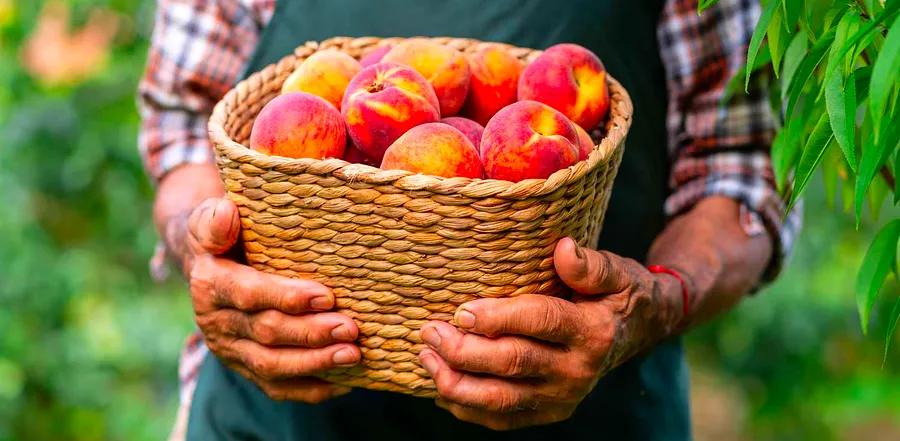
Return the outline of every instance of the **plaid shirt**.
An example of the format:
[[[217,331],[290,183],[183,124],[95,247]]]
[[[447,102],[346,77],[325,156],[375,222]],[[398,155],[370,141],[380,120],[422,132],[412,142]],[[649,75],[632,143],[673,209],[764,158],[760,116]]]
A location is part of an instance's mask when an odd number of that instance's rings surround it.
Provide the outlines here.
[[[668,0],[661,14],[657,31],[661,58],[665,66],[669,102],[668,117],[671,193],[664,206],[669,216],[684,212],[705,196],[724,195],[742,202],[742,224],[751,235],[769,231],[778,251],[767,277],[775,275],[799,228],[799,212],[782,218],[784,206],[776,191],[768,151],[774,127],[765,91],[758,87],[746,95],[738,93],[726,106],[720,103],[727,82],[742,67],[749,40],[760,12],[758,2],[749,0],[723,0],[698,17],[695,1]],[[276,0],[159,0],[146,73],[139,87],[139,104],[143,120],[139,146],[148,172],[155,181],[181,164],[214,162],[206,125],[213,106],[237,80],[254,49],[260,32],[272,16]],[[187,386],[184,398],[190,397],[192,379],[204,349],[201,339],[193,338],[184,354],[181,375]]]

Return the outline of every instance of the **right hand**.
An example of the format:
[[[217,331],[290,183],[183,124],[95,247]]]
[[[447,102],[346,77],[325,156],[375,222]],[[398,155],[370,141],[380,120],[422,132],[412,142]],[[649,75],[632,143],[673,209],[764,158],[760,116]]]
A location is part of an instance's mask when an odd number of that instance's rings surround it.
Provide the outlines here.
[[[358,335],[358,328],[351,318],[336,312],[324,312],[332,309],[335,303],[333,294],[326,286],[310,280],[294,279],[260,272],[222,256],[236,244],[241,229],[236,205],[227,199],[213,198],[205,201],[192,212],[187,221],[185,268],[189,278],[195,319],[206,340],[208,348],[228,366],[256,384],[272,399],[315,403],[349,392],[349,388],[334,385],[309,376],[337,367],[357,365],[361,357],[360,349],[352,343]]]

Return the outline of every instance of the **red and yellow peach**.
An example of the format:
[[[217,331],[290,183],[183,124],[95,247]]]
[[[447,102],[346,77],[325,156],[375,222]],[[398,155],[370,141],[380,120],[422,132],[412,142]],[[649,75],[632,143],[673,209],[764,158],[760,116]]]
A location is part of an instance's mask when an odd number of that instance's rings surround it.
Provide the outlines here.
[[[383,61],[396,63],[410,66],[426,78],[433,88],[440,104],[440,114],[445,117],[455,115],[462,107],[466,98],[469,87],[470,75],[468,64],[462,53],[453,48],[428,41],[424,39],[409,39],[395,46],[384,56]]]
[[[546,178],[558,170],[571,166],[579,160],[579,144],[578,135],[570,121],[560,112],[544,104],[534,101],[519,101],[500,110],[488,123],[485,129],[481,145],[481,154],[487,178],[515,181],[532,178]]]
[[[381,165],[381,169],[398,169],[435,176],[481,178],[483,174],[483,168],[477,150],[463,133],[449,125],[441,123],[427,123],[413,128],[396,140],[386,151]]]
[[[496,112],[517,100],[517,89],[519,78],[524,66],[520,60],[510,54],[498,45],[491,45],[467,56],[471,74],[469,92],[462,110],[462,114],[471,118],[480,124],[485,125]]]
[[[484,130],[482,126],[476,122],[466,118],[460,117],[448,117],[440,120],[441,123],[447,124],[455,128],[464,134],[470,141],[477,150],[480,150],[480,145]]]
[[[255,120],[251,129],[250,140],[250,148],[266,154],[295,158],[315,158],[319,159],[331,157],[338,158],[342,156],[346,143],[346,131],[340,113],[329,103],[322,98],[305,92],[293,92],[277,96],[265,105]]]
[[[341,101],[348,85],[352,79],[361,69],[360,63],[345,53],[331,49],[316,52],[303,61],[285,81],[282,87],[282,93],[299,92],[305,92],[322,97],[340,110]]]
[[[364,68],[349,84],[341,106],[343,116],[349,133],[355,145],[365,154],[376,161],[380,161],[385,151],[394,141],[411,128],[421,124],[437,121],[440,117],[438,100],[428,82],[412,68],[393,63],[382,62]]]
[[[606,80],[606,70],[598,57],[586,48],[573,44],[559,44],[549,48],[529,64],[522,73],[518,86],[518,100],[535,100],[548,105],[561,112],[574,122],[586,130],[591,130],[598,125],[608,112],[610,102]]]

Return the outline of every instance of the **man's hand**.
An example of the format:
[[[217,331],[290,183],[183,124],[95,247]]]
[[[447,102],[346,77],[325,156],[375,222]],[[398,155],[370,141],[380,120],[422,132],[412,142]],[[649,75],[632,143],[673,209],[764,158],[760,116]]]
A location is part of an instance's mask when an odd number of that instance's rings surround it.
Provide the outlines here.
[[[454,316],[462,331],[445,322],[430,322],[422,328],[423,339],[432,350],[423,350],[419,358],[433,377],[440,395],[438,404],[460,419],[500,430],[557,422],[568,418],[602,375],[670,333],[680,314],[680,284],[673,276],[652,274],[637,262],[608,253],[580,248],[568,237],[558,243],[553,257],[559,278],[576,292],[572,301],[541,295],[526,295],[510,298],[476,300],[462,305]]]
[[[314,403],[348,392],[349,388],[332,385],[308,376],[337,367],[352,366],[360,361],[360,350],[351,343],[358,335],[357,327],[350,317],[334,312],[323,312],[334,308],[334,297],[328,288],[313,281],[293,279],[260,272],[222,256],[232,248],[237,241],[240,225],[236,206],[226,199],[212,198],[203,202],[188,216],[186,233],[183,238],[185,271],[189,276],[195,319],[205,337],[207,346],[227,365],[255,383],[271,398],[293,400]],[[169,231],[186,230],[176,226]]]

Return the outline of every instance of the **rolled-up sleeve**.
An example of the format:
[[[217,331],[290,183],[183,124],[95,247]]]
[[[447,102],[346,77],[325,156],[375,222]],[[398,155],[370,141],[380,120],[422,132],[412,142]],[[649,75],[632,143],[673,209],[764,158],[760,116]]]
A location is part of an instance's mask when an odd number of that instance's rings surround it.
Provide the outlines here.
[[[698,16],[696,0],[668,0],[660,19],[658,33],[661,55],[666,70],[669,105],[668,113],[669,149],[672,160],[670,179],[671,193],[664,206],[668,215],[674,216],[687,210],[703,198],[715,195],[727,196],[740,202],[749,212],[749,228],[768,231],[777,249],[766,273],[766,281],[774,278],[792,247],[801,219],[799,207],[784,217],[785,204],[776,189],[769,151],[774,130],[773,120],[765,88],[759,82],[753,81],[749,93],[737,92],[724,103],[723,98],[728,83],[744,66],[748,44],[760,12],[759,2],[744,0],[722,0]]]
[[[207,120],[215,104],[235,82],[253,51],[261,29],[274,1],[226,0],[159,0],[157,4],[154,28],[145,73],[139,85],[138,105],[142,119],[139,137],[139,148],[150,178],[157,182],[169,171],[183,164],[209,163],[214,159],[207,133]]]

